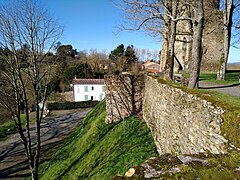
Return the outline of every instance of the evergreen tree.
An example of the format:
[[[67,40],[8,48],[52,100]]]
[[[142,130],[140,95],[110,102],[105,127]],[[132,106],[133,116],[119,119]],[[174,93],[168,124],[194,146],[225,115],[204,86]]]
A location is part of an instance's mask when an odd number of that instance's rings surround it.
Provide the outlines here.
[[[110,63],[110,71],[112,71],[116,73],[120,73],[119,72],[132,70],[133,65],[138,61],[138,59],[135,52],[134,47],[133,45],[130,45],[125,49],[123,44],[120,45],[116,47],[113,51],[112,50],[109,56],[109,60],[113,62]],[[115,64],[115,68],[113,67],[113,63]]]
[[[109,56],[109,59],[114,60],[116,61],[124,55],[125,49],[123,44],[120,45],[116,47],[118,48],[116,48],[112,51],[111,52]]]
[[[135,51],[133,45],[129,45],[126,49],[125,54],[124,52],[125,59],[126,57],[125,63],[126,69],[127,71],[127,68],[131,66],[133,64],[137,62],[138,58],[136,56]]]

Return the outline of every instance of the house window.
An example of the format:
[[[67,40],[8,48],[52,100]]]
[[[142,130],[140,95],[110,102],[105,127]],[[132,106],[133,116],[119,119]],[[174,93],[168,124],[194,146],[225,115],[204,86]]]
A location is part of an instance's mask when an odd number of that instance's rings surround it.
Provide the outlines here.
[[[94,86],[92,86],[91,88],[92,92],[94,90]]]
[[[99,97],[100,102],[103,98],[103,95],[101,93],[99,96]]]
[[[88,92],[88,86],[84,86],[84,92]]]
[[[102,92],[105,92],[105,86],[102,86]]]
[[[93,96],[91,96],[91,101],[93,101]]]
[[[88,101],[88,95],[84,95],[84,100],[87,101]]]

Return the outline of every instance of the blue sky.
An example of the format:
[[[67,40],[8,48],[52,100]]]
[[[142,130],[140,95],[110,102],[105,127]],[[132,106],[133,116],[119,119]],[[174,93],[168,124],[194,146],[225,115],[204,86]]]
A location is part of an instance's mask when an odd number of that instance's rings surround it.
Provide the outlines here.
[[[153,50],[161,50],[161,43],[156,41],[143,33],[139,32],[127,31],[123,31],[117,34],[117,27],[122,21],[121,15],[121,11],[116,8],[110,0],[42,0],[43,4],[46,6],[50,13],[54,15],[60,23],[64,25],[64,32],[63,37],[59,40],[63,44],[70,44],[79,51],[83,50],[96,49],[99,51],[106,49],[109,52],[115,48],[120,44],[124,44],[126,46],[131,44],[137,48],[141,48]]]
[[[121,24],[122,19],[122,15],[120,10],[113,6],[112,0],[42,0],[42,2],[53,15],[57,18],[60,23],[64,25],[65,32],[60,40],[61,44],[70,44],[79,51],[85,50],[96,49],[99,51],[106,49],[109,52],[118,46],[118,45],[123,43],[126,46],[131,44],[138,48],[154,50],[160,51],[161,47],[161,42],[158,41],[141,32],[131,31],[123,31],[117,34],[116,35],[118,25]],[[231,48],[230,53],[229,62],[240,62],[240,49]]]
[[[59,22],[61,24],[64,26],[64,33],[62,37],[59,41],[63,44],[71,44],[73,48],[79,51],[85,50],[96,49],[99,51],[103,50],[107,50],[109,52],[117,47],[118,45],[123,44],[126,46],[131,44],[135,46],[133,47],[144,49],[155,50],[159,51],[161,48],[161,42],[156,40],[141,32],[131,31],[123,31],[116,35],[117,30],[117,26],[120,25],[123,19],[122,16],[121,11],[115,7],[111,1],[117,1],[115,0],[40,0],[42,3]],[[240,49],[231,48],[230,53],[229,62],[240,62]]]

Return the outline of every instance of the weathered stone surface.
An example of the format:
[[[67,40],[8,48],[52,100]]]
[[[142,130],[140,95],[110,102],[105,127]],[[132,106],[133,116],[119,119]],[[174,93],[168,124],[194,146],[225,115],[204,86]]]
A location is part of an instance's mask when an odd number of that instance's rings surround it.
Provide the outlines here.
[[[116,122],[120,120],[124,120],[127,117],[131,115],[136,114],[142,111],[142,107],[144,86],[144,77],[145,76],[141,75],[134,76],[130,74],[127,74],[123,75],[111,75],[105,76],[106,94],[106,113],[107,111],[105,122],[107,123],[111,123]]]
[[[197,158],[189,156],[185,156],[182,155],[178,156],[178,158],[183,164],[184,165],[190,164],[192,162],[198,162],[205,166],[210,166],[210,162],[209,164],[205,159]]]
[[[198,167],[202,167],[204,168],[209,167],[214,167],[214,165],[208,162],[210,160],[206,157],[202,156],[199,158],[193,157],[197,155],[189,156],[182,155],[180,156],[174,156],[169,154],[165,154],[158,157],[153,157],[147,160],[142,164],[139,166],[134,167],[135,171],[135,172],[131,177],[135,179],[165,179],[174,179],[178,177],[177,179],[187,179],[183,177],[179,174],[183,173],[182,175],[186,173],[186,170],[184,173],[183,167],[187,167],[191,168],[194,165],[198,164]],[[178,174],[181,176],[174,176],[174,174]],[[235,168],[235,171],[238,171],[239,168]],[[195,175],[192,179],[196,179]],[[125,177],[127,177],[126,174]],[[132,169],[134,168],[129,168]],[[188,178],[189,180],[189,175]]]
[[[194,154],[210,152],[214,154],[226,153],[226,149],[225,145],[228,141],[221,135],[221,129],[223,109],[214,106],[209,102],[200,98],[195,95],[187,93],[178,88],[175,88],[169,85],[160,83],[152,77],[146,77],[144,81],[143,75],[135,77],[131,75],[119,75],[117,76],[109,76],[105,77],[106,87],[106,105],[107,113],[105,123],[112,123],[123,119],[133,114],[139,113],[143,107],[143,117],[151,131],[155,141],[159,154],[165,154],[169,153],[174,154]]]
[[[203,46],[202,53],[203,51],[202,58],[201,69],[207,71],[217,71],[218,69],[220,59],[223,54],[223,40],[224,26],[222,22],[223,15],[219,8],[219,0],[209,1],[211,0],[204,0],[204,20],[205,18],[204,24],[202,46]],[[186,71],[190,70],[191,63],[192,41],[192,26],[190,21],[178,21],[177,26],[177,32],[175,46],[175,59],[174,72],[182,69]],[[167,41],[164,37],[162,41],[162,46],[160,66],[160,70],[163,71],[168,57]],[[191,10],[187,10],[184,8],[182,8],[181,16],[187,18],[188,18]],[[179,1],[180,5],[183,2]]]
[[[208,152],[215,154],[225,153],[225,145],[227,141],[221,134],[221,128],[223,109],[218,107],[214,107],[211,103],[201,99],[195,95],[189,94],[177,88],[164,84],[158,83],[157,80],[150,77],[146,77],[145,82],[145,87],[143,107],[143,117],[151,131],[155,141],[159,154],[164,154],[168,153],[175,154],[194,154]]]
[[[125,174],[125,177],[132,177],[134,175],[135,171],[135,169],[134,168],[130,168]]]

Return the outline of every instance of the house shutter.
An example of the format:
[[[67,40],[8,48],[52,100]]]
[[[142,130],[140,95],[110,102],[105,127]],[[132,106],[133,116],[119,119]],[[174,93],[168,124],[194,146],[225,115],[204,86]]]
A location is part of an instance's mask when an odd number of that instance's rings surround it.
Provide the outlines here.
[[[90,100],[88,98],[88,95],[84,95],[84,100],[86,101]]]
[[[103,95],[101,93],[99,96],[99,97],[100,102],[103,98]]]
[[[88,92],[88,86],[84,86],[84,92]]]

